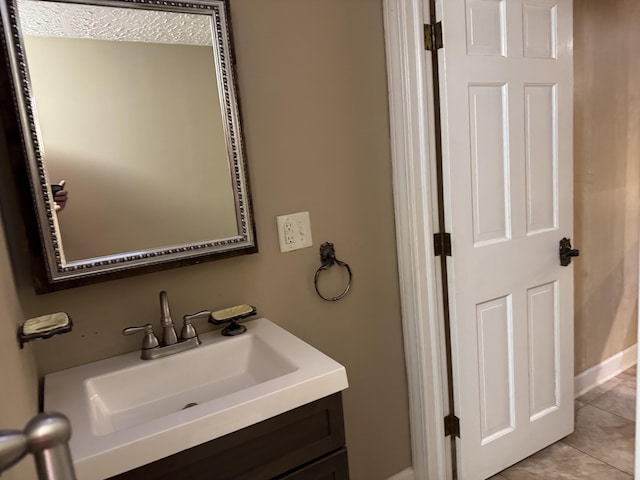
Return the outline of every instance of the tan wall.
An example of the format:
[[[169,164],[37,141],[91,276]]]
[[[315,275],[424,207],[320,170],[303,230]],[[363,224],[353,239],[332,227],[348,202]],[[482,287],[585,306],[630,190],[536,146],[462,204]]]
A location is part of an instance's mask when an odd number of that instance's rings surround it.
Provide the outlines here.
[[[28,282],[21,282],[21,302],[28,316],[63,310],[75,320],[75,332],[38,343],[36,351],[38,367],[42,374],[139,348],[140,339],[120,336],[120,330],[126,326],[159,321],[158,290],[167,289],[174,319],[205,308],[219,308],[246,302],[257,305],[259,314],[268,317],[345,365],[351,386],[344,394],[346,427],[351,471],[353,480],[383,480],[411,465],[407,391],[404,363],[394,228],[382,10],[381,3],[368,0],[327,0],[322,2],[293,0],[233,0],[232,14],[243,114],[260,253],[35,297]],[[324,241],[335,242],[338,258],[349,263],[355,275],[350,295],[336,304],[320,300],[313,290],[313,275],[319,264],[318,246]],[[310,211],[314,247],[285,254],[279,252],[275,216],[305,210]]]
[[[637,342],[638,245],[640,188],[640,58],[636,52],[640,42],[640,4],[635,0],[604,2],[600,0],[578,0],[574,4],[575,93],[575,246],[581,250],[581,256],[575,263],[575,335],[575,372],[579,373]]]
[[[19,350],[16,340],[16,327],[25,320],[19,302],[15,287],[4,235],[4,229],[0,215],[0,366],[0,386],[0,429],[22,429],[30,418],[37,413],[37,382],[31,345],[27,345],[24,350]],[[33,459],[26,458],[2,475],[3,480],[27,480],[36,479]]]
[[[70,195],[66,207],[58,216],[66,260],[77,260],[150,248],[230,237],[237,234],[234,200],[211,47],[44,37],[26,37],[25,44],[44,147],[44,158],[50,180],[54,184],[64,179]]]

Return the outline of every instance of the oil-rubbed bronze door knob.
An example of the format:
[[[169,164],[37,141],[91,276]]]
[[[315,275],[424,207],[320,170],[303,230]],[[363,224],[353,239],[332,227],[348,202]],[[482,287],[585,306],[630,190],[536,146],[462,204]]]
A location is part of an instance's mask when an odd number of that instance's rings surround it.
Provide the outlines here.
[[[559,241],[559,252],[560,262],[561,266],[568,266],[571,262],[571,258],[576,257],[580,254],[578,249],[572,249],[571,243],[570,239],[566,238],[566,237]]]

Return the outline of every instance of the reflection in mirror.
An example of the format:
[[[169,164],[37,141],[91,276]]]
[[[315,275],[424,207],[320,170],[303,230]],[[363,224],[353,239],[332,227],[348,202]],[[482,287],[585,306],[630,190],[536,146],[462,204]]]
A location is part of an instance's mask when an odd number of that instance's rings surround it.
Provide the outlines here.
[[[21,72],[24,91],[30,100],[24,109],[33,134],[30,166],[35,190],[42,192],[42,198],[36,200],[52,281],[205,254],[217,253],[255,246],[250,215],[230,57],[224,3],[216,1],[190,6],[178,3],[169,8],[159,3],[103,2],[99,5],[31,0],[18,0],[18,16],[28,71]],[[56,213],[50,185],[63,183],[68,195],[64,208]],[[42,227],[48,224],[50,239]]]

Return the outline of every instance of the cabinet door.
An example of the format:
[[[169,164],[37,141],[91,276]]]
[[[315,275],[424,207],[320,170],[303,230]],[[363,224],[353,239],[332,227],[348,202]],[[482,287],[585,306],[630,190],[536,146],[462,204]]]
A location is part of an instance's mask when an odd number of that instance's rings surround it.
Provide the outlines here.
[[[347,451],[345,446],[339,450],[329,455],[306,466],[284,475],[276,478],[278,480],[349,480]]]
[[[113,477],[109,480],[242,480],[271,479],[321,458],[336,451],[345,445],[345,436],[341,394],[337,393],[225,436]]]

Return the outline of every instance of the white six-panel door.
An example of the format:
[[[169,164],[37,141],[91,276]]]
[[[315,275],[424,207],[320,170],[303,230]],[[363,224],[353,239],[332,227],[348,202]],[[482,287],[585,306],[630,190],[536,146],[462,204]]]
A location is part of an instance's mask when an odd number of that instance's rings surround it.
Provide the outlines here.
[[[572,0],[442,0],[438,13],[443,23],[444,49],[439,51],[443,130],[443,148],[447,229],[452,233],[453,255],[449,262],[449,272],[456,412],[462,423],[458,452],[458,468],[460,480],[484,479],[570,433],[573,428],[573,267],[560,267],[558,252],[560,238],[572,236],[573,221],[572,210]]]

